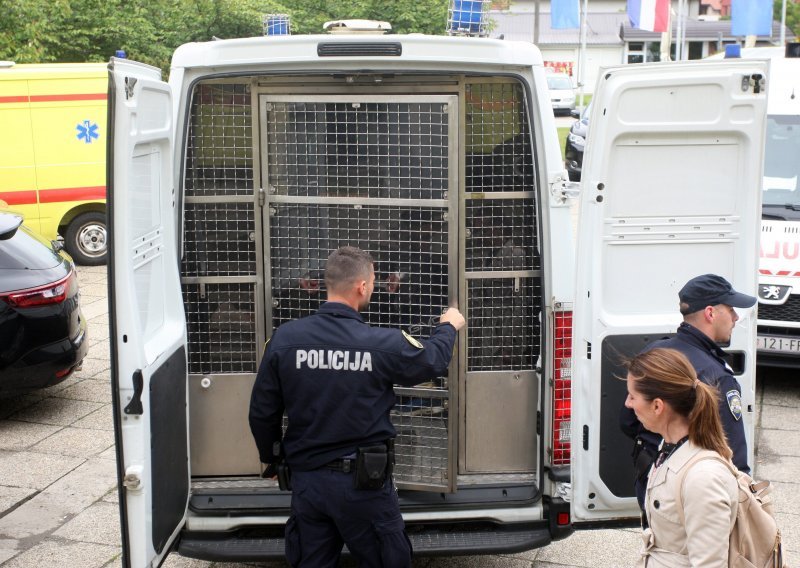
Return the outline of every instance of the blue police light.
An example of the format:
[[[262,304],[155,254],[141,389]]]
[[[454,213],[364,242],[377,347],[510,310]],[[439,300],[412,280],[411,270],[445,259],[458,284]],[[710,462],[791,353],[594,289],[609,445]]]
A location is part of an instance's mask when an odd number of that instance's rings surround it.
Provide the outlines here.
[[[451,0],[451,4],[449,10],[447,28],[447,34],[452,35],[487,36],[486,23],[486,19],[487,13],[486,8],[489,3],[485,0]]]
[[[264,35],[270,36],[283,35],[290,35],[290,25],[289,16],[285,14],[268,14],[263,17]]]
[[[741,58],[741,46],[738,44],[727,44],[725,47],[725,53],[724,58]]]
[[[123,50],[116,50],[115,53],[115,57],[123,59],[128,57],[125,51]]]

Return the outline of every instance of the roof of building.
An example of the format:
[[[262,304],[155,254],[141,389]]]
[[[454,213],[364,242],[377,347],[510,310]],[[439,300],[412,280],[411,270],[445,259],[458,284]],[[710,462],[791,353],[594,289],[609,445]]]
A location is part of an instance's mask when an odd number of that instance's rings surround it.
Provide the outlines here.
[[[662,34],[633,28],[626,14],[621,12],[609,13],[591,13],[587,13],[587,45],[600,46],[618,46],[627,41],[659,41]],[[507,40],[534,42],[535,16],[534,12],[490,10],[489,15],[490,20],[493,24],[489,36],[495,38],[502,37]],[[731,35],[731,20],[687,20],[685,36],[688,41],[738,41],[743,37]],[[539,46],[576,46],[580,44],[580,29],[551,29],[550,13],[539,14]],[[780,22],[775,21],[772,26],[772,34],[757,37],[757,41],[776,43],[780,37]],[[785,28],[786,41],[795,41],[795,36],[789,28]],[[673,24],[673,38],[677,32],[677,26]]]
[[[534,42],[534,33],[536,21],[534,12],[516,12],[493,10],[489,12],[489,19],[494,22],[490,37],[503,37],[508,40],[512,40]],[[620,30],[620,25],[628,20],[625,13],[588,13],[587,18],[587,45],[621,45]],[[550,13],[539,13],[539,45],[567,45],[574,46],[580,44],[580,29],[551,29]]]
[[[743,36],[736,36],[731,33],[731,20],[708,20],[704,21],[694,20],[686,20],[685,40],[692,41],[734,41],[741,40]],[[642,30],[631,27],[630,22],[625,18],[619,31],[620,37],[626,41],[660,41],[661,33]],[[773,20],[771,34],[756,36],[759,42],[779,42],[781,23]],[[787,41],[794,41],[794,34],[789,28],[785,28],[785,36]],[[673,24],[673,38],[677,31],[677,26]]]

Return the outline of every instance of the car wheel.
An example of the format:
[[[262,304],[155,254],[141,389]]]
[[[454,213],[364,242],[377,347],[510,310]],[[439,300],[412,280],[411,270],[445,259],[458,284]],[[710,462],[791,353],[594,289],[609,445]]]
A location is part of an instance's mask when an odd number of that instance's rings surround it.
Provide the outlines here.
[[[93,266],[106,263],[107,243],[106,214],[98,212],[88,212],[78,216],[68,225],[65,235],[65,241],[64,245],[67,251],[73,258],[77,264]]]

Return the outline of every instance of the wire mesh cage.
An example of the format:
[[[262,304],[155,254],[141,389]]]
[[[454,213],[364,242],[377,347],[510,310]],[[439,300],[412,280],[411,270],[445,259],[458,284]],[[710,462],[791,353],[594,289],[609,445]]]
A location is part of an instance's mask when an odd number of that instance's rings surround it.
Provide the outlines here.
[[[291,33],[290,22],[290,17],[286,14],[265,14],[262,19],[263,25],[263,32],[265,36],[288,35]]]
[[[488,35],[488,11],[491,4],[491,0],[451,0],[448,10],[448,16],[446,32],[449,35],[459,35],[484,37]]]

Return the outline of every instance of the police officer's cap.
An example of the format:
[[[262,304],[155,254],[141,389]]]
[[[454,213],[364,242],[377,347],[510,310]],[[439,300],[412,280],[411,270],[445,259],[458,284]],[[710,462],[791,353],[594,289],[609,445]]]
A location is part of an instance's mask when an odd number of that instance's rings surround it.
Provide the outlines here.
[[[755,297],[735,291],[729,281],[719,275],[711,274],[706,274],[690,279],[679,292],[679,297],[681,304],[681,312],[686,315],[703,309],[707,306],[722,304],[737,308],[748,308],[754,306],[757,300]]]

